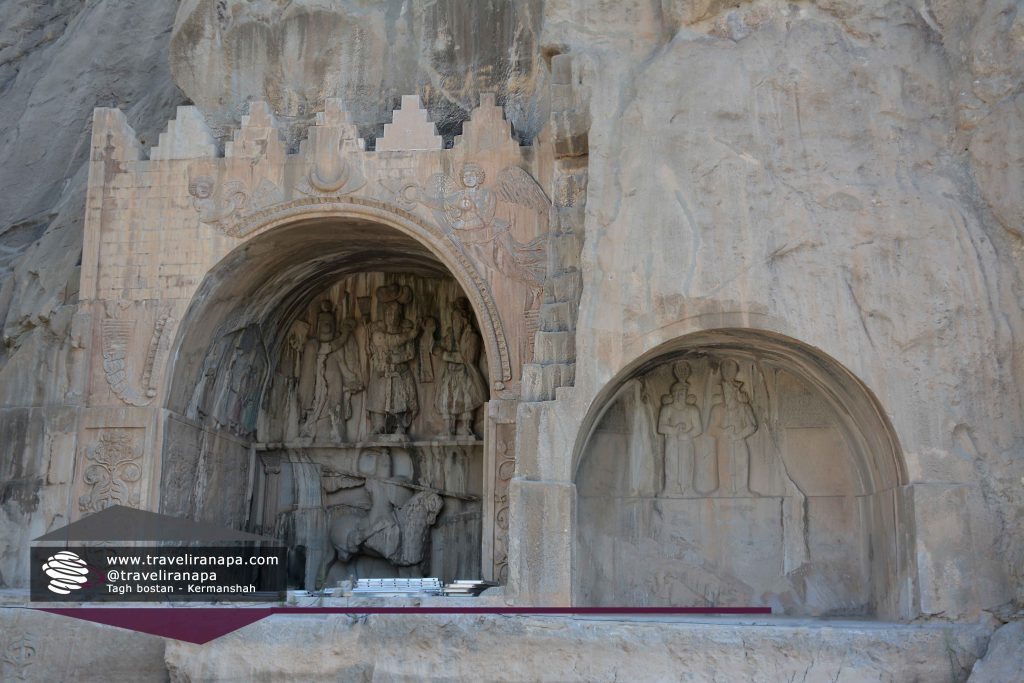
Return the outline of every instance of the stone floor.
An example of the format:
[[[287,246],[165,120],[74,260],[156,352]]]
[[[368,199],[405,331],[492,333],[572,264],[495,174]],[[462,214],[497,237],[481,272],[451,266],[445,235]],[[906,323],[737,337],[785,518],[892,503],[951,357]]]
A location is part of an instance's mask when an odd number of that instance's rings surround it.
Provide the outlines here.
[[[433,681],[488,680],[519,681],[869,681],[965,681],[974,662],[985,653],[993,624],[899,624],[869,621],[768,618],[445,615],[276,615],[200,646],[29,610],[17,605],[17,595],[0,595],[0,630],[3,640],[1,680],[156,681],[272,681],[286,680]]]

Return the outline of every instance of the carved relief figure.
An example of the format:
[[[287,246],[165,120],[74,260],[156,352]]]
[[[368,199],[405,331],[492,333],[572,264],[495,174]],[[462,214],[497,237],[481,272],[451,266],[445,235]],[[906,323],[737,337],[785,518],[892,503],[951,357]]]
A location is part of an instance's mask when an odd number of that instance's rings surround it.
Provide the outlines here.
[[[497,203],[497,198],[493,191],[482,186],[487,176],[480,165],[473,163],[467,163],[462,167],[459,180],[463,188],[443,194],[451,180],[445,177],[443,185],[436,186],[437,194],[441,199],[447,222],[455,230],[464,231],[464,239],[469,243],[480,241],[471,236],[474,230],[478,231],[491,225],[494,220]],[[438,183],[439,179],[435,177],[433,182]]]
[[[531,295],[526,307],[528,311],[539,303],[546,277],[547,233],[523,244],[513,237],[510,223],[495,216],[499,199],[543,213],[550,209],[550,200],[530,174],[516,166],[507,167],[498,174],[497,192],[485,187],[486,173],[480,165],[473,163],[463,164],[458,181],[444,174],[434,174],[429,180],[425,189],[417,189],[419,200],[434,210],[440,222],[449,229],[449,236],[458,244],[480,247],[491,266],[509,277],[522,281],[530,288]],[[399,191],[399,199],[408,197],[408,190],[416,188],[407,184]]]
[[[223,363],[228,348],[232,341],[230,335],[226,335],[212,343],[202,365],[198,381],[194,390],[185,414],[188,418],[204,422],[209,419],[215,421],[215,426],[219,427],[213,407],[213,397],[215,392],[219,368]]]
[[[688,380],[691,374],[691,366],[685,361],[679,361],[673,367],[673,374],[676,380],[670,389],[670,393],[662,397],[662,405],[658,420],[658,433],[664,436],[664,481],[660,496],[682,496],[691,493],[694,476],[694,460],[695,454],[694,439],[702,433],[701,414],[695,395],[690,393],[690,385]]]
[[[232,432],[241,436],[253,433],[258,416],[260,391],[263,382],[266,365],[265,356],[257,325],[249,325],[236,335],[233,353],[226,373],[227,379],[226,390],[222,405],[226,406],[227,425]]]
[[[214,223],[240,214],[245,208],[249,200],[248,189],[244,183],[238,180],[232,180],[218,185],[211,176],[200,176],[189,181],[188,193],[193,197],[192,202],[195,209],[199,214],[200,221],[206,223]]]
[[[436,407],[439,413],[445,417],[447,434],[474,437],[473,428],[474,413],[486,400],[486,384],[478,366],[482,339],[472,325],[471,307],[467,299],[459,298],[453,303],[451,313],[451,326],[433,350],[445,363],[439,390],[436,395]]]
[[[371,376],[367,393],[367,409],[370,416],[372,431],[374,435],[391,434],[404,436],[419,408],[415,378],[411,365],[416,356],[416,340],[420,332],[413,322],[404,318],[404,308],[412,299],[412,291],[409,287],[394,284],[377,288],[377,298],[382,307],[383,319],[369,324],[369,346],[371,366]]]
[[[434,524],[443,505],[441,497],[432,491],[420,491],[415,494],[403,505],[394,507],[389,514],[377,520],[366,532],[366,537],[362,545],[373,550],[398,567],[411,567],[421,564],[426,557],[429,537],[429,530]]]
[[[167,347],[167,332],[172,328],[174,321],[169,314],[164,314],[155,321],[142,371],[141,382],[142,390],[135,386],[129,362],[129,352],[135,327],[135,320],[107,319],[102,322],[102,354],[105,377],[112,391],[127,405],[140,406],[149,405],[157,394],[154,371],[158,358],[161,358]]]
[[[11,632],[3,644],[0,654],[0,672],[6,673],[10,679],[27,680],[27,671],[32,664],[36,655],[36,649],[33,635],[28,633],[22,634]]]
[[[303,352],[310,326],[305,321],[295,321],[289,330],[274,387],[281,387],[278,391],[283,394],[284,412],[284,427],[282,436],[285,442],[294,441],[299,435],[299,426],[302,415],[299,393],[299,384],[302,374]]]
[[[383,465],[382,478],[369,474],[365,480],[365,490],[370,500],[369,512],[363,517],[341,516],[332,523],[329,534],[338,562],[349,563],[359,555],[383,558],[399,569],[403,575],[422,574],[422,564],[428,559],[429,533],[443,507],[443,499],[434,491],[411,484],[404,485],[391,479],[390,455],[386,452],[381,453],[366,452],[376,461],[375,474]],[[410,496],[410,490],[417,491]]]
[[[729,479],[726,483],[726,492],[731,495],[750,496],[749,481],[750,453],[747,438],[757,431],[758,424],[742,381],[737,379],[739,367],[737,362],[727,358],[721,362],[720,392],[713,399],[714,403],[709,418],[708,434],[714,438],[718,463],[727,465]]]
[[[347,320],[338,328],[332,303],[324,299],[317,317],[316,337],[306,342],[304,351],[302,376],[307,384],[303,391],[305,411],[300,436],[311,439],[317,436],[318,422],[329,418],[332,439],[339,442],[347,439],[345,423],[352,415],[351,396],[364,390],[358,364],[358,352],[353,335],[355,321]]]

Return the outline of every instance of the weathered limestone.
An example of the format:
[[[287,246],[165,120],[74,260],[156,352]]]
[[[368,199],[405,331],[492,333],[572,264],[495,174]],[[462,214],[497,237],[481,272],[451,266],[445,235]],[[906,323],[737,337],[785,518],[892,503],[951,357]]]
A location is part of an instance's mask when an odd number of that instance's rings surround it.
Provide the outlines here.
[[[1024,671],[1024,650],[1021,646],[1024,642],[1024,621],[1017,621],[1005,625],[996,630],[989,641],[985,655],[975,663],[967,683],[993,683],[1018,679]]]
[[[1014,0],[663,2],[380,3],[183,1],[170,37],[171,11],[154,3],[14,4],[1,10],[0,203],[0,508],[0,583],[23,586],[29,539],[114,501],[277,531],[294,543],[409,568],[426,559],[453,572],[479,561],[482,574],[507,584],[504,599],[520,604],[766,602],[789,614],[842,614],[964,623],[1013,611],[1024,595],[1024,461],[1022,203],[1022,15]],[[932,635],[891,666],[857,659],[875,642],[841,637],[817,670],[811,637],[788,632],[771,643],[774,678],[814,674],[959,680],[974,654],[951,661]],[[425,550],[419,532],[382,551],[357,523],[352,547],[326,542],[322,512],[336,501],[373,516],[372,479],[403,489],[392,503],[426,529],[454,511],[447,483],[470,504],[449,528],[455,561]],[[444,330],[405,339],[429,317],[444,318],[456,293],[468,297],[480,338]],[[388,356],[395,404],[367,411],[370,347]],[[374,297],[389,277],[417,290],[390,328]],[[474,369],[485,379],[488,404],[461,411],[452,382]],[[468,430],[474,443],[353,441]],[[708,677],[752,672],[727,657],[709,665]],[[316,331],[323,300],[333,305],[335,329],[320,339]],[[192,105],[183,100],[159,65],[169,39],[173,72]],[[378,675],[432,675],[388,660]],[[308,551],[300,583],[321,580]],[[764,490],[753,479],[762,464],[774,473]],[[96,103],[91,144],[85,121]]]
[[[419,95],[403,96],[400,109],[394,112],[392,123],[384,125],[384,135],[376,141],[377,151],[406,151],[440,149],[444,146],[441,136],[437,135],[436,126],[428,119],[428,112],[421,107]]]
[[[735,346],[719,341],[667,359],[622,382],[582,446],[575,478],[578,494],[575,601],[585,604],[646,604],[768,605],[785,614],[905,617],[916,596],[908,589],[915,575],[903,535],[913,537],[912,529],[896,527],[908,515],[902,494],[905,477],[894,452],[885,453],[872,434],[883,434],[890,428],[880,420],[870,421],[870,399],[831,385],[828,369],[814,373],[812,361],[787,361],[769,346],[750,338]]]
[[[216,129],[232,128],[249,100],[267,100],[289,129],[302,130],[327,97],[343,98],[365,131],[378,136],[402,94],[419,93],[442,133],[450,137],[476,105],[481,92],[499,93],[518,132],[527,140],[535,136],[545,121],[542,91],[547,73],[538,43],[544,4],[538,0],[495,5],[453,2],[324,2],[301,0],[286,4],[204,0],[187,0],[178,11],[170,44],[170,67],[180,88],[213,120]]]
[[[871,3],[749,3],[727,6],[711,3],[672,3],[672,26],[649,5],[629,2],[588,12],[581,2],[552,4],[545,26],[545,43],[570,46],[574,68],[597,96],[590,99],[587,229],[582,261],[583,295],[578,322],[575,398],[585,413],[608,383],[651,349],[702,330],[755,327],[802,341],[836,359],[869,388],[890,420],[908,470],[909,491],[922,512],[901,519],[900,528],[914,528],[920,598],[948,618],[965,618],[1020,597],[1021,433],[1020,363],[1022,326],[1019,221],[1007,220],[1001,188],[1021,169],[1013,104],[1019,82],[1019,10],[999,1],[966,8],[954,3]],[[978,173],[991,164],[1007,173],[984,190]],[[960,95],[976,88],[989,99],[967,104]],[[1000,131],[998,152],[981,128]]]
[[[992,627],[973,624],[901,625],[832,621],[826,629],[808,620],[765,621],[706,618],[673,620],[446,615],[414,616],[276,615],[203,645],[196,645],[29,610],[0,609],[0,631],[3,635],[0,673],[5,680],[182,681],[293,680],[297,677],[381,680],[478,680],[482,675],[517,681],[651,680],[675,680],[683,670],[696,681],[721,680],[723,676],[741,680],[770,681],[806,676],[808,681],[963,681],[982,652]],[[974,667],[976,675],[992,664],[987,658]],[[995,648],[1008,640],[997,632]]]
[[[167,680],[167,666],[165,662],[166,641],[159,637],[8,605],[0,609],[0,678],[6,681],[33,681],[60,680],[129,682],[146,681],[158,682]]]
[[[374,616],[353,620],[339,615],[319,618],[276,616],[202,646],[169,642],[166,655],[172,681],[256,678],[281,681],[291,677],[387,680],[477,680],[482,676],[512,681],[677,680],[682,674],[696,681],[739,680],[765,681],[790,680],[857,682],[923,680],[944,682],[961,680],[980,650],[989,629],[976,626],[938,626],[924,627],[836,622],[837,628],[822,628],[806,622],[771,625],[744,625],[711,618],[696,621],[577,619],[541,617],[448,616],[444,617]]]
[[[168,123],[167,131],[160,133],[158,144],[150,150],[149,158],[153,161],[177,159],[185,159],[216,155],[216,142],[200,111],[194,106],[178,106],[176,118]]]
[[[506,581],[508,565],[509,480],[513,474],[515,403],[521,393],[521,375],[536,351],[572,363],[572,332],[536,330],[549,272],[549,224],[556,177],[538,153],[520,147],[493,96],[484,95],[451,149],[443,149],[413,96],[392,135],[381,138],[387,151],[368,151],[349,113],[338,99],[327,99],[296,154],[287,152],[277,118],[265,102],[253,102],[219,158],[202,117],[194,107],[182,107],[148,160],[121,111],[96,110],[78,321],[90,357],[88,385],[77,421],[77,480],[72,486],[71,518],[119,503],[274,533],[294,547],[296,582],[309,588],[352,576],[426,572],[449,580],[478,576]],[[483,410],[485,401],[509,404],[503,409]]]

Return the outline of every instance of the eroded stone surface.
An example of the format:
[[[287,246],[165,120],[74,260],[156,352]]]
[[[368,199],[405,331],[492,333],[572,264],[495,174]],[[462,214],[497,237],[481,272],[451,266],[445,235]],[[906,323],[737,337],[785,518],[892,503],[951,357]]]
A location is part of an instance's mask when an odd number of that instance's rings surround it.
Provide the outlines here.
[[[677,680],[684,674],[694,681],[740,680],[771,681],[805,678],[809,681],[961,681],[983,645],[987,629],[980,627],[915,627],[855,625],[845,621],[841,627],[821,629],[812,625],[734,625],[711,619],[690,622],[482,616],[414,617],[404,616],[334,617],[321,618],[276,616],[200,647],[172,641],[167,645],[167,661],[172,681],[309,678],[326,677],[374,681],[498,679],[512,681],[550,681]],[[305,651],[306,657],[293,657],[295,651]]]
[[[130,682],[137,681],[167,681],[167,670],[164,658],[166,640],[158,637],[71,618],[47,614],[28,609],[7,606],[0,609],[0,677],[5,681],[33,681],[62,680]]]
[[[989,641],[985,655],[974,664],[967,683],[995,683],[999,681],[1007,681],[1020,680],[1024,675],[1024,621],[1016,621],[1005,625],[996,630]]]
[[[584,445],[575,479],[578,495],[576,600],[582,604],[769,606],[784,614],[897,616],[894,595],[910,576],[905,550],[901,550],[896,525],[906,506],[896,504],[901,475],[891,453],[873,452],[863,434],[887,430],[883,423],[856,424],[853,396],[840,403],[815,384],[827,375],[799,378],[793,366],[767,356],[747,356],[698,348],[625,381]]]
[[[485,482],[494,489],[484,510],[496,530],[482,541],[522,603],[560,601],[571,595],[577,439],[605,385],[647,352],[694,332],[752,327],[807,344],[853,373],[845,380],[877,397],[906,469],[895,536],[915,564],[900,615],[964,620],[1022,597],[1024,586],[1022,415],[1021,145],[1022,19],[1017,2],[682,1],[602,3],[555,0],[456,11],[455,5],[193,2],[179,8],[170,58],[179,83],[196,104],[165,126],[179,97],[162,66],[172,11],[155,3],[8,5],[2,50],[4,202],[0,207],[0,303],[5,345],[0,361],[4,456],[3,527],[13,541],[3,559],[3,583],[24,582],[19,550],[34,536],[108,501],[75,473],[74,458],[88,464],[116,443],[141,453],[142,476],[122,487],[130,503],[157,506],[162,431],[153,416],[163,405],[184,414],[210,342],[221,323],[239,330],[271,318],[225,302],[256,292],[230,276],[254,263],[243,250],[221,261],[268,217],[355,193],[362,209],[415,213],[427,241],[457,235],[464,286],[512,283],[494,307],[516,325],[515,348],[504,348],[482,326],[495,402],[487,411]],[[391,150],[387,166],[364,150],[403,95],[420,95],[445,136],[460,134],[455,149],[442,151],[425,131],[409,138],[418,151]],[[338,240],[305,229],[302,245],[268,241],[303,287],[328,283],[321,266],[348,258]],[[215,514],[227,524],[244,523],[246,485],[198,475],[200,462],[175,462],[190,495],[223,483],[232,496]],[[85,220],[102,227],[86,247],[77,310],[84,160],[90,153],[94,182]],[[230,418],[211,449],[245,470],[247,444],[232,442]],[[184,381],[163,375],[178,324],[195,344],[183,346]],[[183,317],[202,279],[233,287],[200,291],[206,321]],[[123,104],[126,111],[97,110],[100,138],[88,144],[84,124],[92,104]],[[160,130],[165,132],[152,162],[145,159]],[[468,243],[476,230],[487,243]]]
[[[946,551],[950,522],[919,525],[916,542],[929,550],[920,590],[927,596],[962,596],[933,610],[948,616],[999,605],[1020,592],[1021,433],[1021,282],[1019,221],[1020,201],[1003,190],[1021,167],[1013,103],[1019,89],[1019,12],[1013,3],[995,2],[964,10],[956,3],[746,3],[702,10],[676,30],[646,3],[622,3],[595,9],[568,2],[548,5],[545,40],[579,47],[573,68],[598,97],[591,100],[590,167],[583,295],[577,340],[576,407],[549,409],[579,416],[608,379],[645,351],[692,331],[726,327],[753,327],[776,331],[806,342],[841,361],[878,396],[896,431],[914,482],[965,485],[979,504],[959,508],[958,535],[997,530],[983,552]],[[964,124],[961,92],[978,88],[992,103],[974,103],[983,120],[975,130]],[[962,59],[992,81],[967,75]],[[571,445],[559,441],[551,456]]]
[[[499,92],[519,133],[528,140],[539,131],[545,117],[540,90],[546,75],[538,43],[544,4],[538,0],[513,3],[410,2],[324,2],[312,0],[285,3],[200,0],[191,0],[180,4],[171,41],[171,67],[180,88],[222,129],[237,122],[247,101],[266,98],[285,123],[298,134],[327,97],[343,97],[359,124],[370,134],[379,136],[402,95],[420,94],[442,134],[454,135],[482,92]]]

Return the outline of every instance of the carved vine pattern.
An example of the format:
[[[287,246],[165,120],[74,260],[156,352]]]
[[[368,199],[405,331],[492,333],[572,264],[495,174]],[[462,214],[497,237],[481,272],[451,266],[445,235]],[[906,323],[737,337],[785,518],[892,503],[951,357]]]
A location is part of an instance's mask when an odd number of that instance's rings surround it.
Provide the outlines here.
[[[497,425],[495,474],[494,489],[495,510],[494,529],[494,567],[495,579],[502,584],[507,583],[508,573],[509,483],[514,473],[515,464],[514,425]]]
[[[33,635],[27,634],[21,635],[13,634],[5,640],[0,658],[1,665],[0,670],[18,680],[27,680],[27,670],[33,664],[36,653]]]
[[[79,498],[79,507],[82,512],[98,512],[113,505],[123,505],[137,508],[140,501],[140,494],[132,485],[142,478],[141,452],[135,448],[131,434],[123,430],[108,430],[101,433],[97,443],[87,450],[86,459],[92,462],[86,469],[83,476],[84,483],[90,487],[88,492]]]

